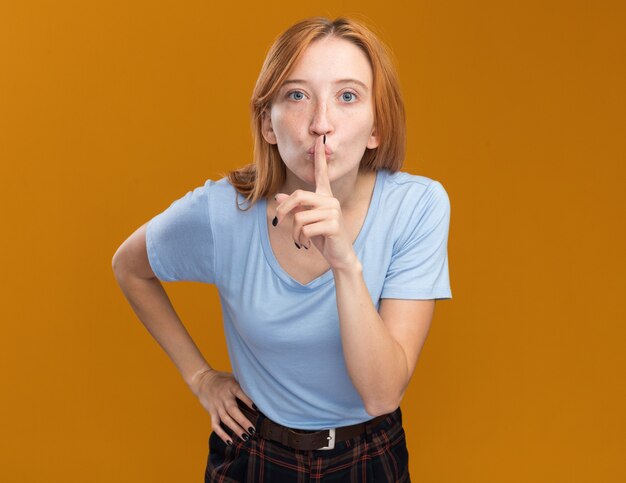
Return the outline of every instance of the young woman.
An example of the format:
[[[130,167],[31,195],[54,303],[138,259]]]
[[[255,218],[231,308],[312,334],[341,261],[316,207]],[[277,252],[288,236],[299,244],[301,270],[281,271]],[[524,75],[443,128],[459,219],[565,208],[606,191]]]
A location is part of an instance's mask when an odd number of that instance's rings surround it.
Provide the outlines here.
[[[172,359],[212,420],[205,482],[265,482],[334,481],[409,482],[408,457],[400,404],[429,330],[436,299],[451,299],[447,253],[450,207],[446,191],[437,180],[400,171],[405,152],[405,113],[396,73],[385,46],[365,25],[350,19],[309,18],[292,26],[276,40],[265,60],[251,99],[255,162],[194,189],[145,224],[122,245],[114,257],[115,272],[122,289],[143,323]],[[177,317],[159,281],[209,282],[218,286],[232,373],[217,371],[206,362]]]

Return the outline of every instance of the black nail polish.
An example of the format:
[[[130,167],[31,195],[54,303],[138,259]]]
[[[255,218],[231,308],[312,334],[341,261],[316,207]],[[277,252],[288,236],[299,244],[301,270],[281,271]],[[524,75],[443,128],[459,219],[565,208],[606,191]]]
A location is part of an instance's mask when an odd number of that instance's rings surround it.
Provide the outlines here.
[[[294,243],[299,250],[301,247],[298,243],[294,241]]]
[[[256,431],[255,430],[252,426],[248,428],[248,432],[252,435],[254,435]]]
[[[258,410],[258,408],[253,402],[252,407],[253,409]]]
[[[277,217],[275,216],[273,220],[272,221],[272,225],[275,226],[277,225],[278,221]]]
[[[310,249],[305,245],[302,245],[304,249],[305,248],[306,250]]]
[[[232,441],[231,440],[227,440],[226,443],[229,447],[230,446],[232,445]]]
[[[244,441],[248,441],[249,439],[249,435],[247,433],[243,433],[242,438]]]
[[[325,144],[326,139],[326,135],[324,135],[323,138],[323,144]]]

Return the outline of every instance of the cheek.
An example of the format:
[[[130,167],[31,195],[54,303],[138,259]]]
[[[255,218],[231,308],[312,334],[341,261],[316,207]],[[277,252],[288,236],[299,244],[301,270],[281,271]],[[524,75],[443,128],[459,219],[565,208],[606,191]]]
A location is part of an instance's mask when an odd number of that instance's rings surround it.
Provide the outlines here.
[[[293,114],[290,112],[283,109],[277,109],[272,115],[272,124],[275,130],[283,132],[283,131],[287,130],[293,119]]]
[[[300,116],[292,111],[287,112],[282,112],[278,115],[273,118],[272,122],[274,129],[278,136],[290,136],[292,132],[297,131],[300,124]]]
[[[366,130],[373,126],[373,114],[371,110],[367,108],[363,107],[362,109],[353,109],[344,111],[338,120],[339,121],[348,123],[354,131],[359,131]]]
[[[356,116],[346,121],[345,130],[351,133],[347,136],[351,139],[357,144],[361,144],[367,141],[371,134],[373,127],[373,122],[366,120],[361,117]]]

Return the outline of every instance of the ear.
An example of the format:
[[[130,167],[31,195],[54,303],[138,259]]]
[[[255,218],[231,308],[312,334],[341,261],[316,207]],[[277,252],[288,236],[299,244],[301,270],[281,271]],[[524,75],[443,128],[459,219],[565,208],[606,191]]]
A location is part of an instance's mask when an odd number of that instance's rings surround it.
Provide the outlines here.
[[[270,114],[268,108],[265,108],[262,113],[262,123],[261,128],[264,139],[270,144],[277,144],[276,137],[272,127]]]
[[[376,126],[374,126],[366,147],[369,149],[373,149],[378,147],[379,145],[380,139],[378,135],[376,133]]]

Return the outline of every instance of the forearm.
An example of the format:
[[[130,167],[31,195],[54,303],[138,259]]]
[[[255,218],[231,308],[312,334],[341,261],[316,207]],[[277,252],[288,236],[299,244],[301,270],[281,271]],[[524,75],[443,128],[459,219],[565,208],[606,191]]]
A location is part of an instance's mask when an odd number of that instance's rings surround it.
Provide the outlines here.
[[[376,310],[362,275],[362,267],[355,255],[355,261],[345,268],[333,270],[335,280],[337,304],[340,321],[340,330],[347,369],[352,381],[363,400],[369,414],[381,414],[393,410],[400,400],[406,386],[408,375],[406,356],[400,344],[394,339]]]
[[[137,316],[149,332],[164,350],[176,366],[187,384],[191,387],[195,375],[204,370],[211,369],[179,318],[158,278],[146,279],[127,273],[122,269],[117,269],[114,273],[121,289]]]

